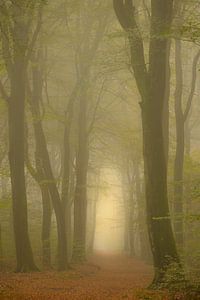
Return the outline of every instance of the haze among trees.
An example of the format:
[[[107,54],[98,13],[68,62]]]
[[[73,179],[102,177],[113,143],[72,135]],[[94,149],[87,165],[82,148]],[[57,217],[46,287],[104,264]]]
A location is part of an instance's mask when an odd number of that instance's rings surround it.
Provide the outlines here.
[[[0,299],[190,299],[200,299],[200,208],[200,24],[200,9],[198,0],[101,0],[0,0],[0,253]]]

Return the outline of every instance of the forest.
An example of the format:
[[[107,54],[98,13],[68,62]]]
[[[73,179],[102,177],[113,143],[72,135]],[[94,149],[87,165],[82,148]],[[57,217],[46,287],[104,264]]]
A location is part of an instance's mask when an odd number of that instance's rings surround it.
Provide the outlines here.
[[[200,0],[0,0],[0,299],[5,300],[77,300],[193,300],[200,299]]]

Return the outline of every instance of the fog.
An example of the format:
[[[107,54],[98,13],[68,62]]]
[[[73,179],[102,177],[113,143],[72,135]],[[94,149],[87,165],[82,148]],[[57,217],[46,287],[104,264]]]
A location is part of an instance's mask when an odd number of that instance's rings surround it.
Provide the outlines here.
[[[0,0],[0,299],[25,300],[75,299],[79,300],[130,299],[170,299],[192,300],[200,294],[200,92],[200,11],[199,0],[69,0]]]
[[[103,168],[100,172],[100,189],[97,203],[96,222],[96,226],[94,244],[94,250],[99,252],[112,253],[122,253],[124,248],[124,221],[125,215],[124,210],[123,195],[122,190],[121,183],[118,172],[114,169]]]

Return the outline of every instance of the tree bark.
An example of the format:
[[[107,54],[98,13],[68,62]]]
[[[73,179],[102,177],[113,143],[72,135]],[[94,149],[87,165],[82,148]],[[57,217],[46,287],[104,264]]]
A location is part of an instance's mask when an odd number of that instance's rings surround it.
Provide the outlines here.
[[[51,218],[52,212],[51,205],[51,201],[49,193],[48,186],[46,182],[46,178],[44,173],[43,170],[41,162],[40,155],[38,148],[37,140],[36,139],[35,161],[36,168],[34,168],[31,164],[29,159],[28,146],[28,128],[26,125],[26,165],[29,172],[40,188],[42,197],[42,209],[43,213],[42,224],[42,232],[41,236],[42,242],[42,256],[43,266],[46,270],[51,268],[51,249],[50,242],[51,222]]]
[[[33,116],[33,123],[36,141],[38,149],[38,155],[40,158],[43,171],[46,179],[48,183],[48,189],[49,193],[55,213],[56,217],[58,238],[58,270],[64,270],[68,267],[67,252],[66,225],[65,227],[65,216],[62,205],[59,193],[56,184],[52,169],[45,136],[43,128],[42,123],[39,104],[41,100],[42,94],[42,79],[41,72],[37,68],[37,62],[36,65],[33,69],[33,88],[32,95],[30,103],[31,103],[31,108]]]
[[[183,197],[184,165],[185,145],[185,141],[186,133],[190,134],[188,130],[186,130],[188,127],[188,118],[191,111],[192,102],[194,97],[197,75],[197,66],[200,56],[200,50],[194,57],[192,67],[192,74],[191,87],[189,95],[187,100],[185,110],[183,107],[183,79],[182,60],[181,41],[176,39],[175,44],[175,55],[176,77],[175,102],[176,133],[176,150],[174,166],[174,213],[175,217],[174,222],[174,227],[176,238],[177,243],[180,250],[183,250],[184,244],[184,208]],[[188,143],[186,143],[186,151],[190,151],[190,143],[188,148]]]
[[[42,224],[42,253],[43,267],[47,269],[51,268],[51,244],[50,240],[51,226],[51,218],[52,214],[51,201],[49,193],[48,187],[46,184],[42,184],[41,186],[42,200],[43,213]]]
[[[170,79],[171,75],[170,64],[170,58],[171,42],[169,39],[167,45],[166,65],[166,77],[165,90],[165,94],[163,110],[163,127],[164,145],[165,153],[166,163],[168,166],[169,148],[169,107],[170,89]]]
[[[68,259],[69,260],[71,259],[72,245],[72,208],[71,210],[72,205],[71,194],[70,196],[71,185],[73,184],[73,180],[72,176],[74,176],[72,172],[71,162],[72,158],[72,148],[70,144],[70,136],[73,117],[74,103],[74,97],[72,97],[69,101],[68,109],[66,113],[66,118],[65,122],[66,122],[64,130],[63,143],[63,165],[62,186],[62,193],[61,197],[62,201],[62,205],[66,220],[67,247]]]
[[[145,185],[148,229],[155,270],[155,274],[152,286],[166,286],[173,282],[168,281],[166,274],[170,269],[171,264],[174,263],[181,269],[179,259],[173,234],[169,212],[167,189],[167,168],[164,143],[163,128],[163,115],[166,81],[166,72],[167,52],[168,38],[163,37],[163,32],[169,31],[172,15],[172,7],[173,1],[169,0],[162,1],[158,0],[151,0],[151,23],[149,53],[149,68],[147,71],[144,55],[143,42],[136,23],[133,4],[131,0],[124,1],[114,0],[114,8],[117,16],[123,28],[127,31],[130,43],[131,57],[131,62],[137,84],[142,100],[141,104],[143,132],[143,148],[145,176]]]
[[[25,164],[25,121],[25,75],[27,64],[25,60],[25,54],[27,38],[27,32],[22,20],[23,18],[23,13],[20,7],[15,7],[15,14],[19,14],[13,30],[13,34],[15,37],[13,47],[14,54],[12,66],[9,69],[10,84],[11,94],[8,108],[9,126],[9,159],[12,190],[13,210],[13,220],[16,251],[17,265],[16,272],[23,272],[37,270],[37,268],[34,262],[33,255],[29,238],[28,229],[27,204],[24,163]]]
[[[135,176],[136,194],[136,198],[138,210],[138,222],[139,230],[140,250],[140,255],[142,259],[148,262],[152,262],[151,251],[149,243],[147,228],[146,219],[146,212],[143,193],[142,190],[142,184],[140,176],[140,170],[139,165],[137,162],[135,165]]]
[[[185,143],[184,130],[184,118],[182,104],[183,82],[182,58],[181,42],[182,41],[176,40],[175,43],[176,78],[175,101],[175,106],[176,128],[176,152],[174,166],[174,216],[175,214],[174,221],[174,229],[176,237],[177,244],[180,249],[184,248],[183,247],[184,240],[183,231],[184,233],[183,226],[183,176],[184,154]]]
[[[88,147],[87,124],[87,118],[86,120],[87,110],[87,99],[86,87],[84,87],[81,95],[79,109],[79,122],[78,145],[78,151],[76,161],[76,181],[74,201],[74,238],[73,253],[72,257],[73,261],[78,262],[83,262],[86,258],[86,228],[87,206],[87,174],[89,154]]]

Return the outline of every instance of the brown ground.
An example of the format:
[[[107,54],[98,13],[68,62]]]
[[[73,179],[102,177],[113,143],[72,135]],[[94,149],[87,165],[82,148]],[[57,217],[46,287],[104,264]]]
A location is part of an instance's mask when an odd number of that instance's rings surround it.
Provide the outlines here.
[[[160,300],[168,299],[164,295],[152,294],[143,290],[151,282],[152,276],[152,268],[137,260],[128,258],[128,257],[116,255],[99,255],[92,258],[89,263],[83,265],[78,267],[73,267],[73,269],[68,272],[46,272],[27,274],[0,273],[0,299],[25,300],[44,300],[48,299],[63,300],[67,299],[72,300],[109,300],[111,299],[116,300],[120,299],[129,300],[151,299]]]

